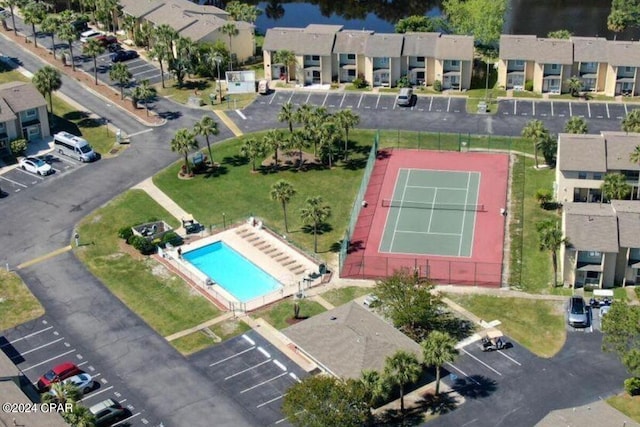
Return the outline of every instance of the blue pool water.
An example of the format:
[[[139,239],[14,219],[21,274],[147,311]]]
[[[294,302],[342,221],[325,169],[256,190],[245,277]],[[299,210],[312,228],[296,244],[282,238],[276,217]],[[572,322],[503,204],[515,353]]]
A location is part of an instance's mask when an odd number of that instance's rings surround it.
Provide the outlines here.
[[[233,249],[222,242],[217,242],[198,249],[184,253],[182,257],[193,265],[240,301],[245,302],[281,288],[281,284],[273,277],[258,267]]]

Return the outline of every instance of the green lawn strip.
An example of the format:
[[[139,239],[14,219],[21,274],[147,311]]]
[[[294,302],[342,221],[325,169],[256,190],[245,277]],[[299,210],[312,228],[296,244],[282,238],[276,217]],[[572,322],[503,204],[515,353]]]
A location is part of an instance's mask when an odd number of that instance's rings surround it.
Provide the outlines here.
[[[174,227],[179,226],[179,222],[141,190],[133,190],[125,193],[90,215],[81,222],[78,229],[83,245],[77,251],[79,257],[98,278],[120,299],[160,334],[165,336],[192,327],[217,316],[220,312],[200,295],[196,293],[181,279],[171,274],[162,266],[150,258],[136,260],[129,255],[120,251],[117,233],[120,228],[145,222],[152,218],[160,218]]]
[[[487,105],[489,114],[493,114],[497,113],[498,107],[497,97],[506,97],[506,90],[500,89],[494,89],[490,88],[488,91],[484,88],[479,89],[474,89],[468,90],[463,94],[467,96],[466,107],[467,112],[472,113],[477,113],[479,102],[485,102]]]
[[[292,320],[294,316],[294,305],[295,301],[288,299],[262,309],[252,312],[251,315],[254,318],[262,318],[277,329],[280,330],[292,325],[294,322],[287,322]],[[308,300],[300,300],[298,301],[300,308],[299,316],[302,318],[311,317],[315,315],[327,311],[324,307],[318,303]]]
[[[208,329],[220,339],[218,340],[213,337],[205,331],[197,331],[185,336],[172,341],[171,344],[184,355],[189,355],[234,337],[242,334],[251,329],[246,323],[238,320],[228,320],[212,326]]]
[[[208,109],[224,110],[231,109],[242,109],[249,105],[256,97],[256,93],[240,94],[229,94],[223,89],[222,93],[225,100],[221,104],[219,98],[219,90],[214,80],[206,78],[195,78],[197,79],[186,80],[182,87],[178,87],[176,80],[165,81],[165,88],[162,88],[160,82],[155,86],[159,96],[168,97],[174,101],[186,105],[190,97],[196,96],[200,98],[203,106],[208,106]],[[212,107],[210,95],[215,95],[214,105]]]
[[[514,90],[511,95],[515,98],[522,98],[541,99],[542,95],[538,93],[530,91],[516,91]]]
[[[14,273],[1,269],[0,274],[0,331],[6,330],[42,316],[45,312],[43,308],[39,302],[23,282],[19,276]]]
[[[631,418],[636,422],[640,423],[640,396],[631,396],[625,393],[619,395],[608,398],[606,401],[609,405]]]
[[[347,303],[357,298],[372,292],[372,288],[353,286],[352,286],[329,290],[321,295],[323,298],[335,306],[339,306]]]
[[[484,295],[470,295],[446,294],[449,298],[485,321],[500,320],[501,324],[498,328],[510,337],[540,357],[551,357],[560,351],[565,342],[566,334],[562,302],[525,299],[521,298],[506,298]]]

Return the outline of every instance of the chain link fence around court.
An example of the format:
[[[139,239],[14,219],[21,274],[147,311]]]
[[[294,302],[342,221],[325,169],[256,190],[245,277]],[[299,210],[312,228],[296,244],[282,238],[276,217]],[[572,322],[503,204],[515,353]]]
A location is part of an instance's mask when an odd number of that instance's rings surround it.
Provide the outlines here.
[[[531,143],[521,138],[517,138],[489,135],[476,135],[469,133],[440,133],[407,131],[397,130],[391,130],[389,131],[379,131],[379,137],[383,140],[379,148],[390,148],[419,149],[445,151],[488,151],[511,152],[522,152],[526,153],[531,152],[532,148]]]

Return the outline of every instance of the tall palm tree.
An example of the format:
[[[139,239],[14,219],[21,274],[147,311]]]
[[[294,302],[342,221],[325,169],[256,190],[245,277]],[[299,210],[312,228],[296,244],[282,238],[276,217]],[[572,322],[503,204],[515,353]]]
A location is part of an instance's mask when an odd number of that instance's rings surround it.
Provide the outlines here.
[[[435,395],[439,395],[439,390],[441,375],[441,367],[446,363],[454,362],[453,361],[458,352],[455,348],[456,340],[446,332],[436,331],[432,331],[421,344],[424,359],[423,363],[427,366],[434,366],[436,370],[436,384]]]
[[[370,411],[376,407],[378,400],[386,397],[389,391],[387,383],[384,380],[380,373],[374,370],[362,370],[360,381],[364,388],[365,398]]]
[[[330,169],[333,167],[333,156],[336,149],[336,143],[339,139],[339,131],[336,125],[331,121],[324,123],[319,129],[317,137],[314,141],[318,142],[322,156],[328,158],[328,165]]]
[[[96,3],[96,15],[102,22],[106,31],[110,31],[115,30],[114,25],[112,28],[112,24],[115,20],[114,18],[116,13],[118,13],[119,0],[98,0]]]
[[[148,103],[152,97],[156,94],[156,90],[150,84],[148,80],[143,80],[139,85],[135,87],[132,93],[132,98],[135,100],[140,100],[144,103],[147,117],[149,115],[148,108]]]
[[[87,41],[87,42],[83,44],[83,53],[92,57],[94,68],[93,66],[95,85],[98,85],[97,72],[97,56],[105,52],[105,48],[97,39],[93,38]]]
[[[603,197],[607,200],[620,200],[625,199],[631,194],[631,186],[627,182],[626,177],[620,173],[609,173],[605,175],[603,183],[601,185],[601,190]]]
[[[24,0],[4,0],[0,1],[0,6],[7,8],[9,8],[11,16],[14,35],[17,36],[17,28],[15,22],[15,15],[14,10],[16,7],[20,7],[24,2]]]
[[[576,134],[584,134],[588,133],[588,127],[586,121],[583,117],[573,116],[566,122],[564,131],[567,133]]]
[[[69,22],[64,22],[58,27],[57,34],[59,38],[67,42],[70,54],[71,60],[72,70],[75,71],[75,63],[73,51],[73,43],[78,37],[78,33],[74,26]]]
[[[634,109],[625,116],[622,120],[621,125],[622,131],[627,132],[640,132],[640,109]]]
[[[277,64],[282,64],[287,68],[286,82],[290,84],[291,68],[295,66],[297,62],[296,55],[292,51],[288,50],[280,50],[275,52],[273,59],[273,62]]]
[[[54,59],[56,59],[56,55],[55,34],[57,29],[61,22],[59,16],[54,14],[48,14],[41,23],[41,30],[46,33],[50,35],[52,43],[52,51]]]
[[[170,61],[177,58],[174,51],[174,42],[178,37],[178,33],[171,27],[167,24],[162,24],[152,29],[152,34],[153,44],[159,41],[163,42],[167,48],[170,56]]]
[[[133,35],[136,25],[138,25],[138,19],[132,15],[125,14],[122,19],[122,29],[126,32],[127,36],[129,39],[133,39],[134,35]]]
[[[360,119],[359,115],[355,114],[349,109],[344,109],[346,110],[341,110],[334,114],[334,119],[338,127],[342,128],[345,132],[344,147],[344,160],[346,161],[348,157],[348,152],[349,130],[359,124]]]
[[[551,167],[555,166],[555,162],[557,153],[557,137],[551,134],[547,134],[539,139],[536,144],[536,149],[542,153],[545,160],[545,163]]]
[[[629,158],[630,162],[637,164],[640,166],[640,145],[637,145],[634,149],[630,154]],[[637,194],[637,198],[640,199],[640,176],[639,174],[638,185]]]
[[[581,79],[574,75],[567,79],[566,82],[571,95],[575,97],[577,97],[582,89],[583,88],[583,84]]]
[[[203,116],[200,121],[196,123],[194,127],[194,131],[196,135],[204,136],[205,138],[208,150],[210,162],[213,166],[213,158],[210,143],[209,137],[211,136],[218,135],[219,131],[217,122],[213,118],[209,116]]]
[[[304,104],[296,109],[294,117],[296,122],[300,123],[306,129],[312,118],[314,111],[313,107],[308,104]]]
[[[24,22],[31,25],[34,44],[35,47],[38,47],[37,42],[37,36],[36,25],[38,25],[43,21],[47,14],[48,5],[44,3],[32,1],[25,4],[21,8],[22,17]]]
[[[385,378],[391,385],[398,386],[400,394],[401,413],[404,413],[404,390],[405,386],[411,384],[419,379],[421,372],[421,366],[415,354],[403,350],[399,350],[385,360],[384,373]]]
[[[250,159],[252,163],[252,172],[256,172],[256,167],[255,162],[257,158],[266,156],[266,148],[263,142],[254,138],[248,138],[244,140],[242,147],[241,145],[240,154],[244,157]]]
[[[304,129],[309,140],[313,141],[314,149],[314,156],[317,156],[317,149],[319,141],[317,136],[321,133],[322,129],[329,120],[331,115],[328,112],[326,108],[322,107],[315,107],[312,111],[307,121],[304,126]]]
[[[540,120],[530,120],[527,124],[522,131],[522,137],[528,139],[532,142],[534,150],[535,166],[538,169],[538,148],[540,141],[547,137],[549,133]]]
[[[288,232],[288,227],[286,206],[290,201],[292,197],[296,194],[296,190],[290,182],[283,180],[279,180],[273,184],[271,188],[270,193],[271,200],[281,203],[283,210],[284,221],[285,227],[285,231]]]
[[[221,32],[229,37],[229,48],[230,56],[229,67],[229,71],[233,71],[233,66],[232,62],[233,55],[232,42],[232,38],[237,36],[240,33],[235,23],[229,22],[225,24],[220,28]]]
[[[276,129],[272,129],[265,134],[263,138],[263,142],[266,148],[272,149],[274,152],[274,166],[277,170],[278,166],[278,151],[283,147],[285,143],[285,139],[281,132]]]
[[[179,37],[176,41],[176,45],[177,57],[183,60],[186,65],[187,63],[187,71],[190,75],[194,73],[198,66],[199,58],[198,45],[188,37]]]
[[[96,421],[95,416],[91,413],[87,407],[78,404],[74,404],[71,413],[63,413],[63,417],[68,424],[75,427],[92,427],[96,425]]]
[[[312,226],[314,238],[314,252],[318,253],[317,244],[318,227],[331,216],[331,209],[329,205],[324,204],[321,196],[308,197],[305,202],[305,207],[301,209],[300,214],[302,222]]]
[[[179,58],[172,60],[169,66],[171,71],[176,79],[179,87],[181,88],[184,84],[184,80],[188,72],[188,66],[187,62],[183,59],[179,57]]]
[[[44,96],[48,97],[49,101],[49,111],[51,115],[53,115],[52,92],[61,89],[62,84],[60,71],[52,66],[47,65],[37,71],[33,77],[32,82],[38,91]]]
[[[165,88],[164,67],[164,61],[168,60],[170,56],[169,49],[165,42],[161,40],[157,40],[154,44],[150,52],[150,56],[158,60],[160,68],[161,74],[161,82],[162,88]]]
[[[190,152],[198,148],[198,144],[197,140],[192,132],[186,128],[182,128],[177,131],[175,135],[170,142],[171,151],[181,153],[184,157],[184,170],[186,174],[190,174],[190,169],[188,160],[188,156]]]
[[[554,273],[554,287],[557,287],[557,277],[558,269],[557,254],[563,244],[569,243],[567,239],[563,237],[562,231],[556,220],[544,220],[546,221],[541,221],[536,224],[539,240],[539,248],[542,252],[546,250],[550,252],[552,257],[552,262]]]
[[[298,167],[301,168],[303,164],[303,149],[308,146],[308,142],[304,134],[300,129],[295,129],[289,136],[289,141],[288,146],[292,149],[297,149],[299,153],[299,162]]]
[[[278,115],[278,122],[287,122],[290,133],[293,133],[293,123],[295,120],[295,111],[292,103],[287,101],[282,107]]]
[[[120,89],[121,99],[124,99],[124,87],[129,84],[133,74],[129,71],[128,66],[124,63],[120,62],[112,65],[112,66],[109,72],[109,78],[113,81],[117,83]]]

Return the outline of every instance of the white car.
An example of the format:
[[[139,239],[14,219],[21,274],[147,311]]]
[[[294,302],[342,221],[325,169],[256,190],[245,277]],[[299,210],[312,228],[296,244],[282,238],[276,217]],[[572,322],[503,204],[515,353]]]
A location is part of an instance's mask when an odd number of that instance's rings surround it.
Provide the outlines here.
[[[32,157],[27,157],[20,160],[19,165],[20,168],[26,171],[37,174],[42,176],[47,175],[53,173],[53,169],[50,164],[38,158]]]
[[[86,31],[81,33],[80,36],[80,41],[85,44],[88,40],[104,35],[102,34],[104,33],[93,30],[88,30]]]
[[[94,383],[92,378],[90,374],[84,373],[79,374],[64,380],[62,384],[66,384],[70,383],[74,385],[84,394],[86,394],[92,391],[94,387]],[[55,395],[55,391],[49,391],[50,394]]]
[[[379,300],[375,295],[370,294],[368,295],[367,295],[363,301],[363,305],[369,307],[374,307]]]

